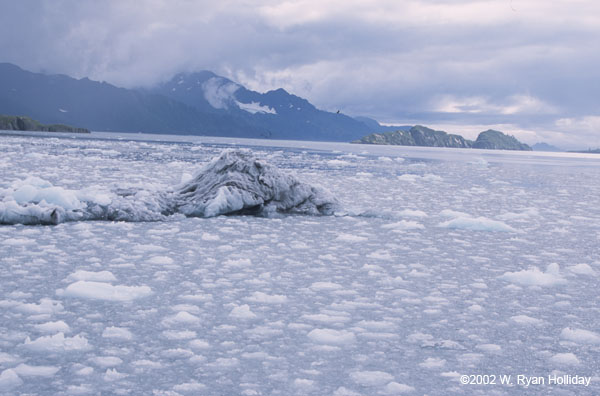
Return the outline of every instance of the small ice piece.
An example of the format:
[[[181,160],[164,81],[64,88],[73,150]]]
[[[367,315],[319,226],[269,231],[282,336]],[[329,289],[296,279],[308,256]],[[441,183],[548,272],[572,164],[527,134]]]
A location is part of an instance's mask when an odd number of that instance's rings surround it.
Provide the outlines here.
[[[81,335],[77,335],[73,337],[65,337],[64,333],[60,332],[52,336],[42,336],[32,341],[28,336],[22,345],[27,349],[38,352],[60,352],[81,351],[85,351],[91,349],[87,339]]]
[[[315,282],[311,284],[310,289],[314,290],[315,291],[332,291],[341,289],[343,287],[340,285],[332,282],[328,282],[322,281],[324,282]]]
[[[579,264],[578,264],[568,267],[569,270],[575,274],[580,275],[595,276],[597,273],[590,265],[583,263]]]
[[[592,331],[581,329],[572,328],[568,327],[569,328],[564,328],[561,332],[560,337],[565,340],[574,342],[580,344],[600,344],[600,334]]]
[[[38,331],[42,333],[49,333],[53,334],[59,332],[67,333],[70,332],[70,328],[68,324],[61,320],[58,321],[50,322],[34,325],[34,328]]]
[[[271,295],[258,291],[249,296],[244,299],[250,302],[258,303],[271,304],[282,304],[287,302],[287,296],[283,295]]]
[[[107,338],[127,340],[131,340],[133,339],[133,335],[132,334],[127,328],[123,328],[111,326],[104,329],[103,334],[102,332],[102,337]]]
[[[557,365],[562,366],[566,366],[579,365],[580,363],[579,359],[577,358],[575,354],[571,353],[557,353],[550,358],[550,362]]]
[[[87,281],[108,282],[117,281],[116,277],[109,271],[101,271],[97,272],[81,270],[77,270],[65,279],[70,282],[79,281]]]
[[[507,272],[500,276],[500,279],[524,286],[535,286],[548,287],[560,285],[566,283],[565,279],[561,277],[559,265],[555,263],[553,263],[547,266],[546,272],[542,272],[535,266],[529,269],[515,272]]]
[[[200,323],[200,318],[185,311],[181,311],[174,315],[167,318],[163,320],[163,324],[168,326],[173,325],[196,325]]]
[[[324,329],[314,329],[306,335],[313,341],[318,344],[331,345],[336,346],[353,344],[356,340],[355,334],[352,332],[344,330]]]
[[[385,229],[390,229],[393,231],[414,230],[419,229],[424,229],[424,226],[416,221],[412,221],[400,220],[399,222],[391,223],[382,225],[381,227]]]
[[[411,393],[415,391],[415,388],[411,386],[393,381],[386,385],[380,393],[384,394],[385,395],[395,395],[407,393]]]
[[[201,236],[201,240],[206,241],[219,241],[220,239],[219,235],[209,234],[211,233],[204,232]]]
[[[397,177],[397,179],[401,181],[410,182],[415,182],[421,176],[414,174],[403,174]]]
[[[407,217],[424,218],[429,216],[424,212],[419,210],[418,210],[405,209],[401,211],[398,214],[403,217]]]
[[[436,358],[427,358],[427,359],[418,365],[421,367],[429,369],[434,369],[443,367],[446,363],[446,359]]]
[[[252,312],[248,304],[244,304],[239,306],[235,306],[231,311],[229,315],[231,317],[235,319],[253,319],[257,317],[257,315]]]
[[[499,345],[495,344],[480,344],[476,346],[476,348],[485,352],[492,353],[497,353],[501,352],[501,348]]]
[[[386,372],[378,371],[358,371],[350,373],[350,377],[353,381],[359,385],[369,387],[373,387],[385,385],[394,379],[392,375]]]
[[[10,390],[20,386],[23,384],[23,380],[19,376],[13,369],[5,369],[0,375],[0,390]]]
[[[152,294],[150,287],[146,286],[135,286],[113,285],[108,283],[91,281],[78,281],[69,285],[62,294],[66,297],[82,298],[87,299],[121,302],[134,300],[134,299],[146,297]]]
[[[198,334],[194,331],[186,330],[179,331],[173,330],[167,330],[162,332],[163,336],[164,336],[168,339],[173,340],[186,340],[195,338]]]
[[[60,367],[50,366],[33,366],[25,364],[19,364],[14,370],[19,376],[24,377],[51,377],[55,375],[60,369]]]
[[[337,388],[335,392],[334,390],[333,396],[362,396],[360,393],[353,391],[347,388],[342,386],[342,387]]]
[[[172,258],[165,256],[153,256],[155,257],[151,257],[148,261],[149,264],[160,265],[169,265],[174,263],[174,261]]]
[[[104,381],[110,382],[119,380],[128,376],[128,374],[118,372],[116,369],[107,369],[103,377]]]
[[[447,221],[440,223],[438,227],[453,229],[460,229],[474,231],[485,231],[508,232],[517,232],[517,230],[501,221],[494,220],[484,217],[459,216]]]
[[[512,316],[511,319],[514,323],[525,326],[536,326],[544,324],[544,321],[539,319],[535,318],[525,315],[515,315],[517,316]]]
[[[53,314],[62,312],[64,309],[63,305],[58,301],[53,300],[46,298],[41,298],[39,304],[29,303],[17,305],[16,310],[30,314]]]
[[[112,356],[98,356],[91,359],[90,359],[93,363],[102,368],[112,367],[117,366],[123,363],[122,359],[118,357]]]
[[[352,243],[355,243],[364,242],[368,240],[368,238],[352,234],[350,234],[342,233],[337,236],[336,241]]]
[[[204,391],[206,387],[204,384],[197,382],[187,382],[189,383],[185,383],[179,384],[174,386],[173,389],[175,392],[194,393],[200,392]]]
[[[27,364],[22,363],[13,369],[20,377],[51,377],[55,375],[61,367],[47,366],[31,366]]]
[[[208,342],[204,340],[197,339],[189,342],[189,346],[194,349],[202,350],[211,348],[210,347],[210,345]]]

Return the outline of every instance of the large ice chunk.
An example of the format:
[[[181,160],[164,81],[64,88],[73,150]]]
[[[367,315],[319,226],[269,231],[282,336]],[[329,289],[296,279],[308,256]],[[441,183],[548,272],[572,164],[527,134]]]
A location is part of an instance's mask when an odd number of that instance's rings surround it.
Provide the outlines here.
[[[0,224],[56,224],[69,221],[94,220],[129,221],[161,221],[175,215],[183,215],[191,217],[211,217],[227,214],[248,214],[268,216],[277,213],[293,213],[319,215],[331,215],[338,204],[332,194],[321,188],[303,183],[296,178],[257,158],[250,151],[228,150],[197,171],[192,178],[179,185],[164,191],[141,190],[135,191],[128,190],[106,191],[95,188],[80,190],[65,190],[39,178],[29,178],[25,181],[13,183],[12,188],[0,190]]]
[[[335,206],[335,198],[323,189],[300,182],[295,176],[283,172],[271,165],[255,157],[248,151],[228,150],[195,173],[192,179],[176,188],[172,200],[175,206],[175,211],[190,216],[209,217],[225,214],[239,213],[244,214],[267,214],[275,212],[287,212],[311,214],[331,214]]]

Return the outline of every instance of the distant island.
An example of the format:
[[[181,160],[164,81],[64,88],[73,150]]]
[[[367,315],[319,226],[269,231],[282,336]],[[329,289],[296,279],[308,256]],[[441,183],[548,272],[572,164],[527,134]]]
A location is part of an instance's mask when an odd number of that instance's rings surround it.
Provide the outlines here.
[[[0,115],[0,130],[30,131],[59,132],[82,133],[91,133],[88,129],[59,124],[52,124],[46,125],[41,123],[26,116],[22,116]]]
[[[417,125],[407,130],[399,130],[391,132],[378,133],[374,133],[357,140],[350,142],[360,144],[396,145],[433,147],[476,148],[480,149],[513,150],[530,151],[533,149],[526,144],[520,142],[514,137],[492,129],[480,133],[477,139],[473,141],[466,139],[459,135],[449,134],[443,131],[437,131],[421,125]]]
[[[557,147],[544,142],[540,142],[535,144],[532,147],[534,151],[557,152],[561,152],[565,151]]]
[[[570,151],[568,152],[575,153],[587,153],[596,154],[600,154],[600,148],[593,149],[589,148],[588,149],[588,150]]]

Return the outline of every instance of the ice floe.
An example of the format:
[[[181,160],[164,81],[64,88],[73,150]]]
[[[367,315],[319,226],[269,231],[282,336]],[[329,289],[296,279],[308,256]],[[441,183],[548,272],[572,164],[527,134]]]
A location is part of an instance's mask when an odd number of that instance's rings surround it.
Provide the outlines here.
[[[152,290],[147,286],[136,286],[114,285],[109,283],[92,281],[78,281],[67,286],[64,290],[57,293],[65,297],[81,298],[95,300],[100,300],[120,302],[129,301],[139,298],[146,297],[152,294]]]
[[[541,271],[538,267],[533,267],[529,269],[515,272],[507,272],[502,275],[500,279],[523,286],[534,286],[549,287],[564,284],[567,282],[560,274],[560,268],[558,264],[554,263],[548,265],[545,272]]]
[[[600,344],[600,334],[589,330],[572,328],[569,327],[562,330],[560,334],[561,339],[562,339],[580,344]]]
[[[33,177],[15,183],[8,189],[0,190],[0,224],[57,224],[70,221],[91,220],[147,221],[160,221],[177,214],[192,217],[211,217],[227,214],[249,214],[269,216],[278,213],[291,213],[321,215],[333,214],[338,204],[334,196],[325,189],[304,183],[293,175],[282,171],[264,161],[257,158],[249,151],[225,150],[221,155],[202,167],[183,183],[165,191],[137,190],[130,189],[113,191],[97,189],[69,190],[54,186],[48,181]]]
[[[64,333],[60,332],[50,336],[43,336],[33,340],[33,342],[28,336],[22,345],[27,349],[38,352],[58,352],[85,351],[91,349],[91,346],[83,335],[77,335],[73,337],[65,337]]]
[[[516,232],[518,231],[514,228],[501,221],[490,219],[482,216],[476,217],[463,213],[450,210],[444,210],[441,214],[447,217],[451,217],[451,219],[440,223],[439,226],[444,228],[469,230],[474,231],[486,231],[509,232]]]

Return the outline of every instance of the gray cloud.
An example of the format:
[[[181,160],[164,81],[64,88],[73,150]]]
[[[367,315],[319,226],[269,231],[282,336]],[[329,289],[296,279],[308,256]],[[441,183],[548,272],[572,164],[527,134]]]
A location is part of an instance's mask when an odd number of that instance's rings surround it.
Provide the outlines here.
[[[151,85],[181,71],[211,70],[260,91],[282,87],[315,103],[319,107],[355,115],[369,115],[386,122],[443,125],[448,131],[469,134],[476,127],[499,126],[531,143],[543,139],[565,147],[600,146],[600,134],[597,129],[600,112],[596,98],[600,79],[598,41],[600,30],[600,4],[591,0],[574,2],[565,0],[447,1],[346,0],[244,1],[132,1],[3,1],[0,28],[1,61],[13,62],[26,69],[103,80],[126,87]]]

